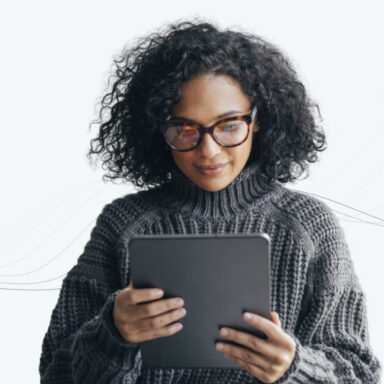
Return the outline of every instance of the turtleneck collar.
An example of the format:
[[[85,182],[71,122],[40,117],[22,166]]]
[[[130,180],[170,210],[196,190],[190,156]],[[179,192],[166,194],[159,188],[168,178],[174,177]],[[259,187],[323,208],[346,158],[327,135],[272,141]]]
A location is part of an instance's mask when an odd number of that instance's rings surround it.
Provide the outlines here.
[[[214,217],[223,216],[229,216],[244,211],[252,205],[262,203],[271,193],[279,189],[280,184],[276,182],[269,182],[260,171],[258,165],[252,164],[244,167],[234,180],[224,188],[218,191],[208,191],[201,188],[195,184],[187,177],[182,172],[177,166],[172,170],[170,180],[164,186],[164,190],[167,201],[166,204],[171,208],[179,211],[188,212],[188,214]]]

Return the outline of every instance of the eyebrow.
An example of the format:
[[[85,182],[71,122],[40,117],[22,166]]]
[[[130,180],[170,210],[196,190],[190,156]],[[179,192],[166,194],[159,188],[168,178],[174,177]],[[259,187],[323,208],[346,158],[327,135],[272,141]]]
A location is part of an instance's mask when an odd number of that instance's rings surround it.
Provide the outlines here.
[[[246,112],[236,110],[232,110],[218,115],[213,119],[219,119],[224,118],[230,115],[237,113],[246,114]],[[200,124],[199,123],[192,119],[187,118],[179,116],[172,116],[171,119],[184,120],[182,121],[192,122],[198,124]]]

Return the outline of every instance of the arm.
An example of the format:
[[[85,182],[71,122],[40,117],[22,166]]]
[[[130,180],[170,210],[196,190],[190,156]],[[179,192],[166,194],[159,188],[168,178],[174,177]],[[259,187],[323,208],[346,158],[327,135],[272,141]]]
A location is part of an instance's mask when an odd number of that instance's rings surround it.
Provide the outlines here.
[[[370,348],[368,330],[365,295],[360,285],[351,260],[348,246],[345,241],[344,233],[332,211],[328,210],[324,221],[319,220],[324,226],[316,231],[320,236],[315,242],[315,253],[313,279],[313,290],[308,308],[305,315],[295,330],[295,335],[290,333],[296,343],[296,353],[292,365],[282,378],[278,380],[275,384],[296,383],[366,383],[375,384],[380,382],[381,372],[381,365]]]
[[[52,313],[49,327],[43,341],[39,370],[42,383],[79,383],[83,384],[92,383],[122,383],[124,379],[130,378],[130,382],[135,383],[141,368],[141,357],[137,344],[127,342],[120,334],[114,325],[112,315],[114,300],[119,290],[119,280],[115,248],[119,234],[119,226],[116,217],[122,218],[113,213],[112,203],[105,207],[91,233],[91,237],[77,263],[69,272],[63,282],[58,301]]]

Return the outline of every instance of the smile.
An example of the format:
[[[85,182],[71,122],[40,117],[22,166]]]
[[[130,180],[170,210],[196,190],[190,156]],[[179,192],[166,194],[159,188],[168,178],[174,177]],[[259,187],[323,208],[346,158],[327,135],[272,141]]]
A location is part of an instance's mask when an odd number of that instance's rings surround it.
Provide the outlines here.
[[[227,162],[226,164],[224,164],[215,168],[204,168],[206,169],[197,166],[197,168],[202,174],[207,175],[211,175],[211,176],[219,174],[228,164]]]

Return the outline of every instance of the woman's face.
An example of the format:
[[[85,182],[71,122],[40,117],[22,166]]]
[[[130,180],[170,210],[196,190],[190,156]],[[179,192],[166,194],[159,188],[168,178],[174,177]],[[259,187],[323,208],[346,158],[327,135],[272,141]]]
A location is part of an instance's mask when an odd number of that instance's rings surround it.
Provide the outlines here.
[[[204,74],[183,83],[181,87],[182,97],[180,101],[172,106],[172,116],[191,119],[207,127],[223,118],[250,113],[251,103],[242,91],[238,82],[229,76],[225,75]],[[259,129],[257,123],[253,122],[247,140],[238,146],[225,148],[216,143],[210,134],[204,134],[200,146],[188,152],[181,152],[171,149],[174,160],[181,171],[195,184],[201,188],[210,191],[217,191],[223,189],[234,180],[244,167],[251,153],[253,132]],[[206,174],[197,167],[202,166],[213,166],[219,163],[226,164],[217,174]],[[218,118],[218,116],[228,112],[232,112],[226,116]]]

